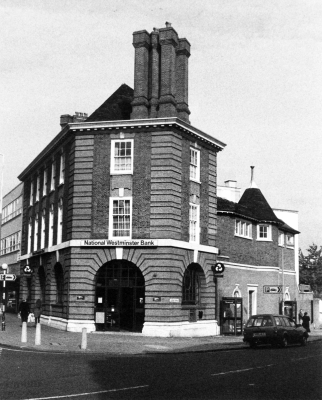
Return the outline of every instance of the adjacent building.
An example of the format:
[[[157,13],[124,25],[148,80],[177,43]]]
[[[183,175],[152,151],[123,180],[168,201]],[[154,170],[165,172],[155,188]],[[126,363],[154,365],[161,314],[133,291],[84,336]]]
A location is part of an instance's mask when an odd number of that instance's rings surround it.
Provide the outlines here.
[[[19,298],[20,276],[21,235],[22,223],[23,186],[23,184],[21,183],[4,196],[2,200],[1,232],[0,251],[0,266],[7,263],[8,267],[6,274],[15,275],[16,279],[6,282],[6,311],[16,312],[17,310]],[[4,289],[2,284],[0,290]],[[3,299],[3,294],[0,298]]]

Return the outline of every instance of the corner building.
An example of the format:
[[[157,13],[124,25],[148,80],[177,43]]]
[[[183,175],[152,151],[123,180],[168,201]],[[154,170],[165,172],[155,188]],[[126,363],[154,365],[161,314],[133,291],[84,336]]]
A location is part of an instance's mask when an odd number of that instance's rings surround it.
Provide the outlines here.
[[[188,101],[188,59],[190,55],[190,43],[185,39],[181,39],[168,22],[166,27],[152,32],[140,31],[133,34],[135,53],[134,90],[124,84],[88,117],[80,112],[76,116],[62,115],[61,120],[62,130],[32,163],[18,176],[24,183],[24,192],[21,276],[21,296],[30,297],[32,305],[40,297],[44,305],[43,321],[56,327],[70,331],[81,331],[84,326],[90,331],[101,330],[130,330],[153,336],[199,336],[219,334],[215,312],[215,285],[211,267],[216,261],[216,176],[217,154],[225,145],[220,141],[190,125]],[[32,272],[30,276],[22,274],[27,264]]]

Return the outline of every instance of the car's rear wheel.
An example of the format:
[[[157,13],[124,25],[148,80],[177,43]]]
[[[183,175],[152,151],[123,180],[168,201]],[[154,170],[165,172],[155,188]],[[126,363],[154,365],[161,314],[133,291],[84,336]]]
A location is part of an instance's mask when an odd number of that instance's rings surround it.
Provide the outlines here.
[[[301,339],[301,343],[300,341],[301,346],[306,346],[307,344],[307,337],[305,336],[304,335]]]
[[[281,345],[283,348],[287,347],[289,343],[288,338],[286,335],[284,335],[282,340]]]

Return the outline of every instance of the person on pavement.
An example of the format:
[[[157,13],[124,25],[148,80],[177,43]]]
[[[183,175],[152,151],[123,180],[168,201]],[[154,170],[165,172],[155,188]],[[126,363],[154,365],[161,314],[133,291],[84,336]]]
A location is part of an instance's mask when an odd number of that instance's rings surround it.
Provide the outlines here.
[[[40,318],[42,311],[42,306],[41,299],[38,299],[36,302],[34,309],[35,325],[37,325],[37,323],[40,323]]]
[[[302,322],[303,318],[303,311],[301,308],[300,311],[298,315],[299,320],[299,324],[302,324],[303,320]]]
[[[302,320],[303,320],[302,325],[306,330],[308,332],[310,332],[310,318],[307,314],[307,312],[305,312],[303,317]]]
[[[26,299],[23,299],[19,306],[19,312],[21,317],[21,321],[23,322],[27,322],[28,321],[28,317],[30,312],[30,308],[28,302],[27,303]]]

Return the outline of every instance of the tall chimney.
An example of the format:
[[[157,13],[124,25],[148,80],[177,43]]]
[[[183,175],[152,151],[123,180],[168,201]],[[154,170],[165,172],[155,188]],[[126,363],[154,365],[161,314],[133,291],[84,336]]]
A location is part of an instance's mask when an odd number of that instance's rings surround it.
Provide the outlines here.
[[[149,65],[149,57],[150,37],[147,31],[143,30],[144,31],[138,31],[133,33],[133,45],[135,49],[135,60],[134,83],[134,98],[132,102],[132,110],[131,119],[148,118],[148,108],[149,104],[148,99],[148,87]]]
[[[159,118],[178,117],[186,122],[190,123],[189,119],[190,111],[188,105],[188,59],[190,56],[190,43],[185,39],[179,39],[177,32],[171,27],[171,23],[166,22],[166,28],[154,29],[150,35],[146,30],[138,31],[133,33],[133,45],[135,49],[134,97],[132,103],[132,108],[131,119]]]

